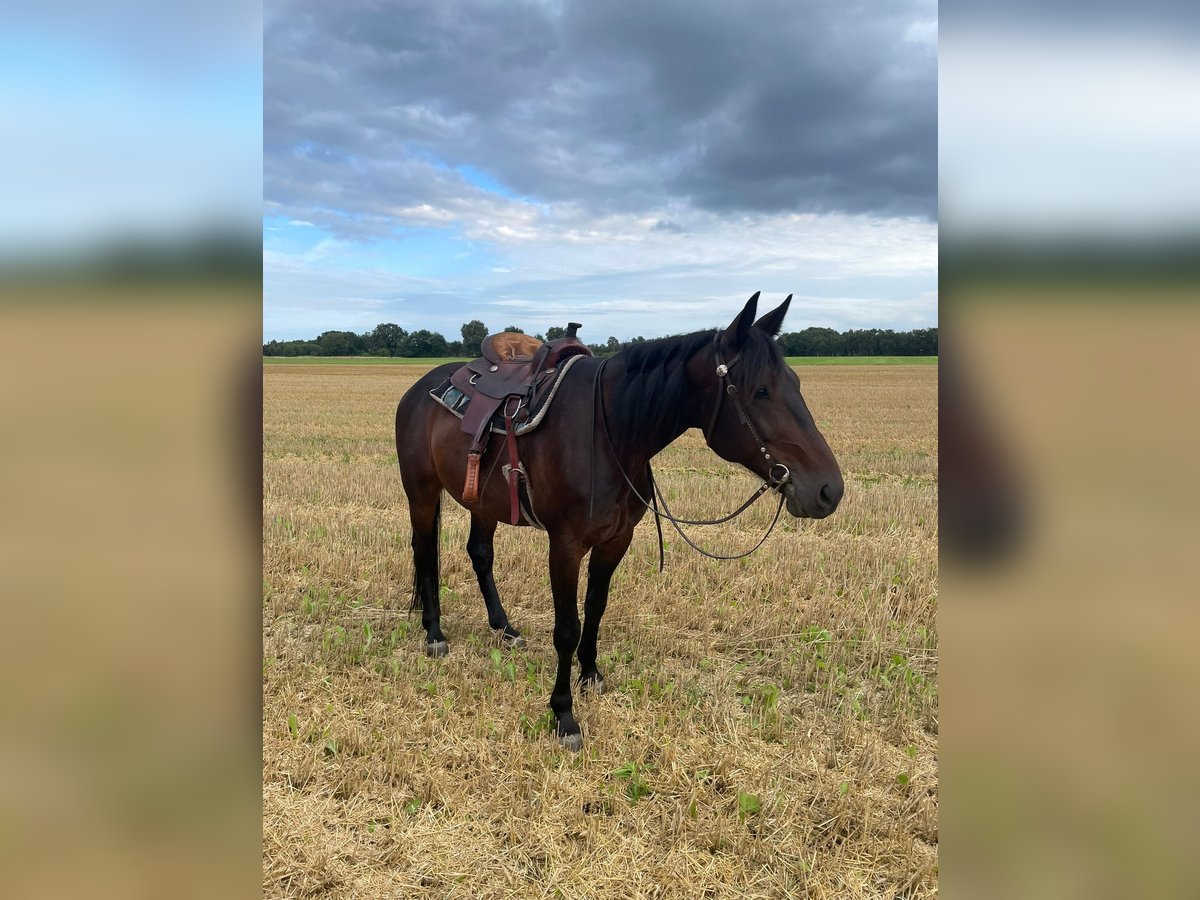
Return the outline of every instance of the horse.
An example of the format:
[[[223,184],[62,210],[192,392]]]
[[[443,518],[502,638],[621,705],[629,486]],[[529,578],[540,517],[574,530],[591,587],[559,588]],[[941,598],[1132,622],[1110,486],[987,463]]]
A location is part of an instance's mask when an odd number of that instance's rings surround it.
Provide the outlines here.
[[[778,492],[793,517],[821,519],[835,511],[845,491],[839,465],[805,403],[798,378],[775,343],[792,297],[755,321],[759,293],[754,293],[728,327],[663,338],[632,345],[606,359],[582,357],[563,378],[545,421],[520,439],[531,504],[549,539],[549,571],[554,607],[553,639],[558,669],[549,702],[561,746],[575,752],[583,746],[582,730],[573,712],[571,684],[572,656],[579,658],[581,692],[604,692],[604,677],[597,667],[598,631],[608,600],[611,577],[629,548],[635,528],[653,501],[651,459],[691,427],[701,429],[707,445],[721,458],[742,465]],[[481,461],[485,479],[474,502],[462,501],[470,437],[461,430],[459,421],[429,395],[461,364],[448,363],[422,376],[399,400],[395,422],[397,455],[412,526],[413,608],[421,608],[427,654],[439,657],[449,650],[440,622],[439,535],[443,491],[470,511],[470,529],[466,547],[485,603],[489,625],[509,646],[523,646],[524,639],[508,619],[493,578],[493,539],[499,521],[509,522],[509,485],[495,471],[504,454],[504,440],[492,440]],[[590,553],[581,627],[577,593],[582,559]]]

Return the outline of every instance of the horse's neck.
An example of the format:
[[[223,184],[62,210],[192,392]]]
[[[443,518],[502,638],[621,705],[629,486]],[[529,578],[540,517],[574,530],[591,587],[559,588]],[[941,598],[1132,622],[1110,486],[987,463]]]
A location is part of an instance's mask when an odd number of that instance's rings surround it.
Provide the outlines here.
[[[636,471],[693,425],[687,409],[667,409],[672,405],[686,402],[685,398],[665,397],[661,380],[656,389],[643,381],[630,384],[624,360],[614,356],[602,374],[604,398],[608,427],[613,448],[629,471]],[[635,423],[620,420],[614,413],[625,404],[631,391],[644,411],[641,422]]]

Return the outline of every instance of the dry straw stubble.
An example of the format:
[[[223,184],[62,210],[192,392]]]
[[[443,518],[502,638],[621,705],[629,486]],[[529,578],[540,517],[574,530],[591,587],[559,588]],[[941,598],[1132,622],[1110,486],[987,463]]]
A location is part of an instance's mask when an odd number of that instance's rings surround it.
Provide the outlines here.
[[[645,520],[616,576],[599,643],[609,693],[575,699],[586,742],[580,755],[565,754],[544,731],[554,660],[544,534],[501,527],[496,538],[496,579],[511,617],[529,640],[523,651],[502,649],[489,630],[465,549],[468,515],[450,501],[443,521],[443,614],[452,653],[440,661],[425,658],[419,618],[408,613],[408,517],[396,467],[391,424],[396,400],[423,370],[416,367],[274,367],[264,369],[264,879],[267,896],[429,897],[924,897],[937,891],[936,367],[799,368],[807,400],[846,473],[847,494],[837,514],[821,522],[787,520],[754,557],[722,564],[698,557],[668,532],[667,571],[658,576],[653,524]],[[755,485],[749,475],[724,465],[690,432],[659,456],[657,470],[678,515],[710,514],[734,507]],[[766,501],[731,525],[692,531],[709,546],[727,551],[751,546],[771,518]]]

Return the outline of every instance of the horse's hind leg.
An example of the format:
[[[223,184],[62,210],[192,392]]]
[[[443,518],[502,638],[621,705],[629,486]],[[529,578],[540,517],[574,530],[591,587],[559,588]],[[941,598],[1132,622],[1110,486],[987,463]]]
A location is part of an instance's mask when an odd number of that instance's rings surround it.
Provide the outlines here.
[[[494,560],[493,541],[497,525],[495,521],[487,520],[472,512],[467,548],[487,610],[489,625],[510,646],[517,648],[524,646],[524,639],[511,624],[501,602],[493,577],[493,564]]]
[[[422,609],[422,621],[427,635],[426,653],[431,656],[444,656],[448,651],[448,645],[440,625],[439,572],[439,557],[438,548],[441,506],[441,490],[439,485],[437,491],[420,497],[409,496],[410,516],[412,527],[412,546],[414,561],[414,605]]]
[[[585,617],[577,653],[581,668],[580,689],[585,692],[603,693],[605,686],[603,674],[596,667],[598,634],[600,622],[606,608],[612,575],[628,549],[632,538],[632,529],[628,534],[622,535],[612,541],[595,547],[591,552],[588,569],[588,581],[584,604]]]

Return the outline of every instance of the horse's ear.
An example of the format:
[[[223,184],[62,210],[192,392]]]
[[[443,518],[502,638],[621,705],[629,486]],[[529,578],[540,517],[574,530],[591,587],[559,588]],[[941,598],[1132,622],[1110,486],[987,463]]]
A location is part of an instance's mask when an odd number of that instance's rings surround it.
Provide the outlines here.
[[[783,321],[793,296],[789,294],[783,303],[775,309],[765,314],[754,323],[756,328],[764,331],[773,338],[779,336],[782,328]]]
[[[749,299],[743,309],[724,332],[725,338],[733,348],[741,347],[746,341],[756,313],[757,303],[761,292],[755,292]]]

